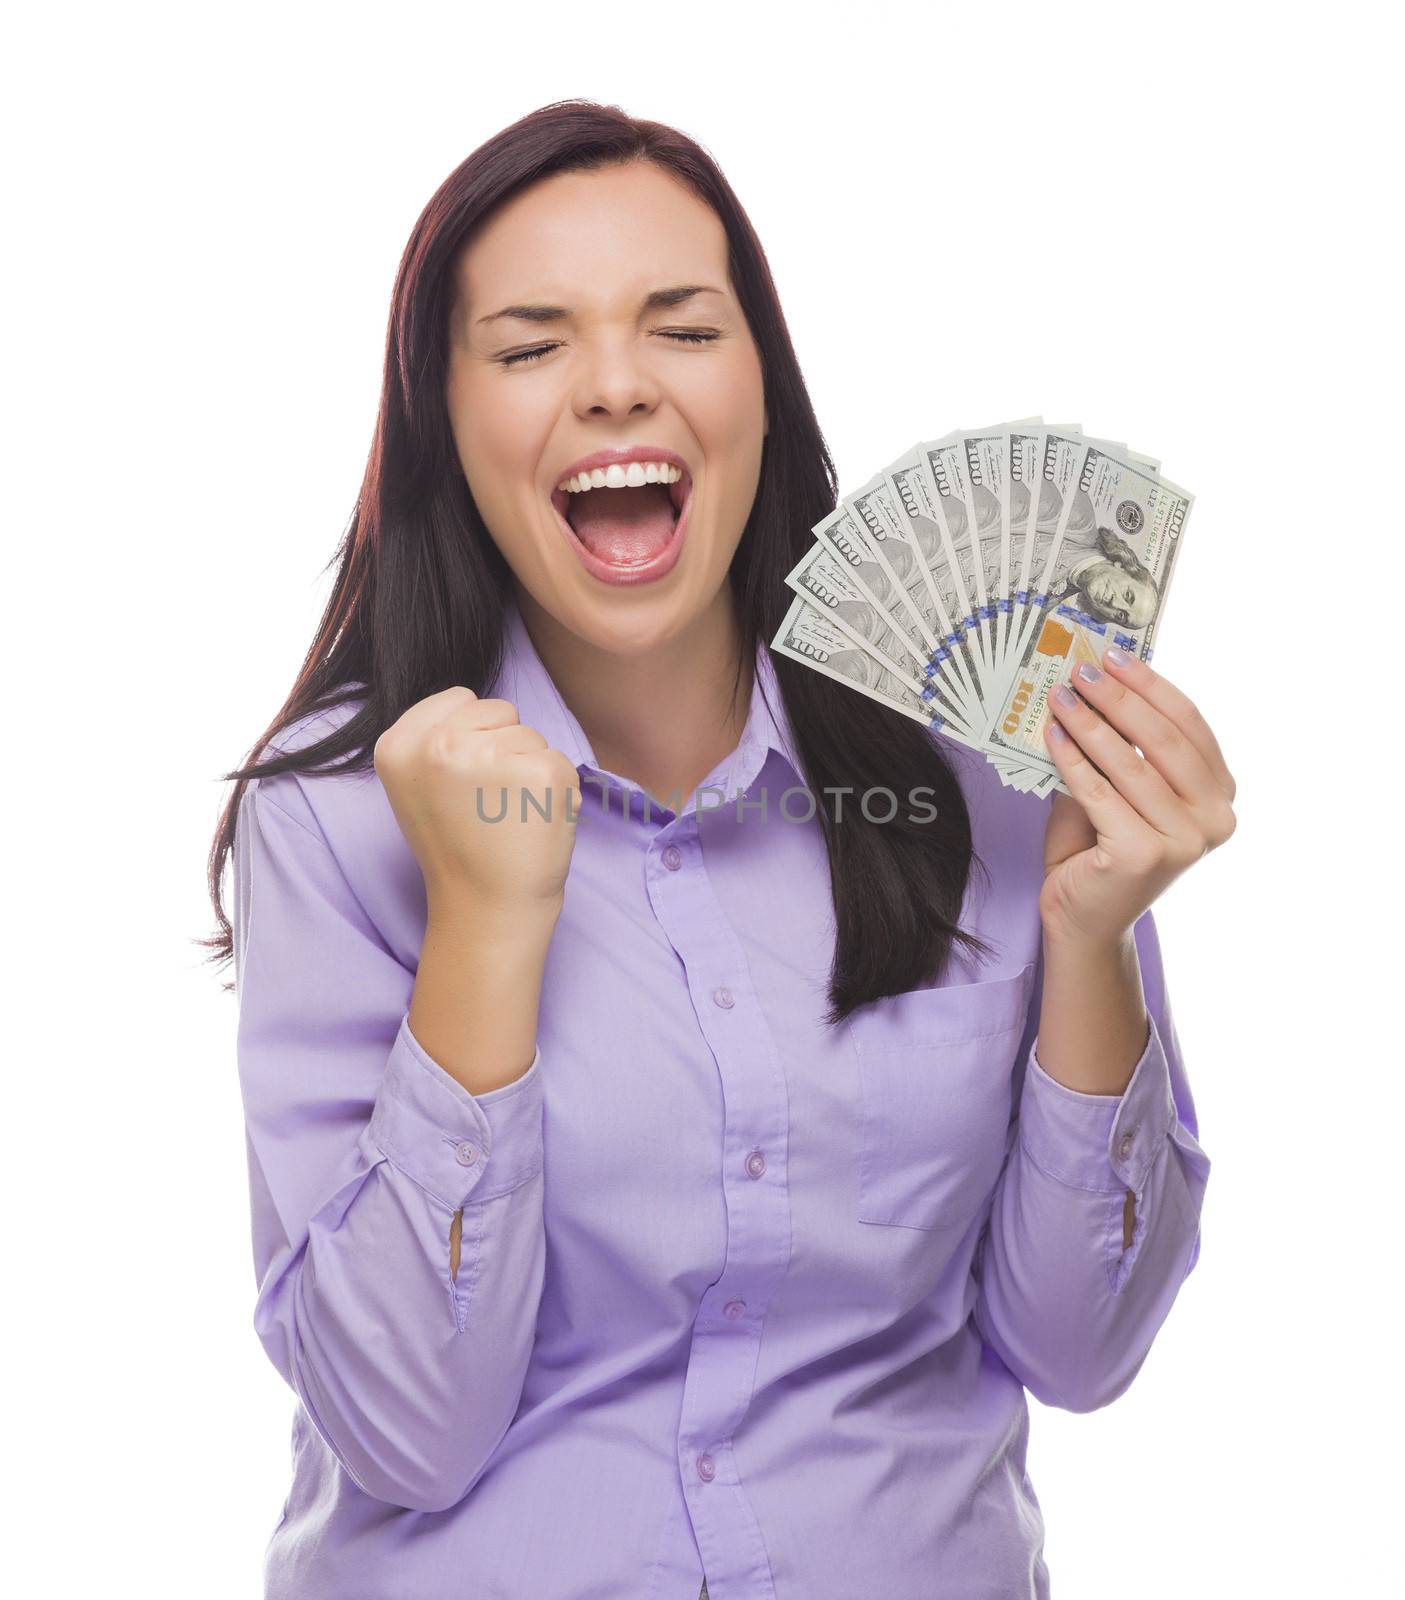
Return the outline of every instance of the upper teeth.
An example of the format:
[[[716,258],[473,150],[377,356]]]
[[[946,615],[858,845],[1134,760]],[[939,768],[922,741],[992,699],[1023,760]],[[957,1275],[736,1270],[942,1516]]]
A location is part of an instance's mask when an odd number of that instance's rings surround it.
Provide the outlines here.
[[[583,492],[593,488],[639,486],[648,483],[671,483],[679,481],[683,474],[680,468],[664,462],[636,462],[627,465],[613,464],[608,467],[581,473],[558,484],[558,489],[567,493]]]

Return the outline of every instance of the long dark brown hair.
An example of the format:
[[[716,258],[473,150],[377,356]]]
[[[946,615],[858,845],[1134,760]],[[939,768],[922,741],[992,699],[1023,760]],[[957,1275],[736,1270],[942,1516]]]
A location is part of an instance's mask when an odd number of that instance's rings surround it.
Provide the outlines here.
[[[221,776],[233,781],[208,858],[208,882],[219,931],[198,941],[220,965],[232,959],[232,931],[222,900],[222,882],[246,780],[283,772],[372,769],[374,742],[412,703],[454,684],[488,694],[502,663],[512,574],[477,512],[454,445],[445,400],[448,330],[458,256],[489,212],[524,187],[555,173],[647,159],[686,184],[713,209],[727,232],[732,281],[759,352],[769,421],[756,497],[729,572],[746,660],[776,633],[794,596],[783,580],[811,542],[811,528],[837,504],[837,474],[810,402],[763,249],[732,189],[707,151],[678,130],[591,101],[567,100],[537,109],[483,143],[438,187],[413,228],[397,273],[390,314],[381,398],[369,460],[351,521],[331,560],[339,564],[324,615],[286,701],[251,750],[251,761]],[[831,1024],[865,1002],[936,980],[957,942],[988,955],[987,944],[958,923],[975,856],[964,793],[937,737],[922,725],[775,653],[776,675],[826,840],[836,921],[836,948],[829,986]],[[829,786],[910,795],[925,785],[935,819],[871,821],[851,802],[838,818],[818,799]],[[361,706],[318,741],[256,761],[277,735],[302,718],[354,700]]]

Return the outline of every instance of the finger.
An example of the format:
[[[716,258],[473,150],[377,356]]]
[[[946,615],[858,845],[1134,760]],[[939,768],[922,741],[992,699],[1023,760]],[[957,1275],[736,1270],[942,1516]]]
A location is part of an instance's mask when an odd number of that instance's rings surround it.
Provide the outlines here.
[[[404,736],[407,745],[412,744],[417,735],[427,730],[458,710],[461,705],[475,703],[477,699],[475,692],[463,685],[454,685],[419,700],[406,709],[391,727],[396,730],[397,738]]]
[[[1058,686],[1048,702],[1051,714],[1145,823],[1166,838],[1190,844],[1196,836],[1195,817],[1190,807],[1149,760],[1143,758],[1117,728],[1064,684]]]
[[[1099,772],[1074,738],[1055,717],[1046,720],[1044,731],[1045,744],[1058,771],[1074,799],[1078,801],[1101,838],[1113,842],[1131,843],[1146,832],[1148,825],[1105,775]]]
[[[1225,794],[1197,745],[1167,715],[1136,689],[1084,661],[1073,671],[1072,687],[1125,738],[1138,747],[1173,792],[1203,820],[1225,804]]]
[[[473,730],[485,730],[502,728],[520,723],[516,706],[512,701],[501,697],[475,698],[470,701],[465,701],[452,707],[447,717],[442,720]]]
[[[547,748],[548,742],[544,735],[534,728],[515,721],[508,724],[475,730],[484,734],[487,743],[493,753],[510,755],[534,753]]]
[[[1110,647],[1103,655],[1103,664],[1112,678],[1137,692],[1151,705],[1171,721],[1200,754],[1217,785],[1231,802],[1235,798],[1236,785],[1214,733],[1198,708],[1187,695],[1135,654]]]

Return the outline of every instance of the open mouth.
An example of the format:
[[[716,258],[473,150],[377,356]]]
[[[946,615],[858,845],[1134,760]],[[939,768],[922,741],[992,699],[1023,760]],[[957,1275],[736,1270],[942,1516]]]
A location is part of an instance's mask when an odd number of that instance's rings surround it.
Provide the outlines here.
[[[595,562],[613,569],[645,568],[657,561],[674,540],[686,513],[692,490],[692,477],[683,467],[676,481],[643,481],[632,484],[585,487],[580,478],[574,491],[556,487],[550,497],[554,509],[573,539]]]

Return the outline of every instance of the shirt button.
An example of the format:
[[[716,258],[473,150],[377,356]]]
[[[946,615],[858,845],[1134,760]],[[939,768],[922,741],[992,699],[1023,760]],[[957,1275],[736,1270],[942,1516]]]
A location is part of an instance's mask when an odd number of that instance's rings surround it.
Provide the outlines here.
[[[746,1158],[745,1166],[748,1175],[754,1179],[759,1177],[766,1171],[766,1164],[764,1156],[759,1150],[753,1150]]]
[[[465,1141],[457,1144],[455,1148],[455,1156],[459,1163],[466,1166],[474,1163],[477,1158],[477,1149],[472,1143]]]
[[[662,859],[667,869],[671,871],[676,871],[680,868],[682,860],[682,852],[676,845],[670,844],[662,851]]]
[[[699,1477],[704,1481],[712,1481],[716,1470],[714,1458],[709,1453],[702,1453],[697,1459],[697,1469]]]
[[[731,992],[727,987],[723,986],[713,990],[713,1001],[720,1007],[726,1009],[732,1008],[735,1002]]]
[[[744,1300],[734,1299],[724,1305],[724,1315],[731,1320],[736,1320],[745,1313],[746,1307]]]
[[[1123,1134],[1119,1144],[1119,1154],[1122,1159],[1126,1160],[1131,1154],[1135,1140],[1135,1131]]]

